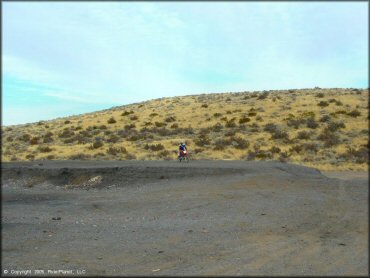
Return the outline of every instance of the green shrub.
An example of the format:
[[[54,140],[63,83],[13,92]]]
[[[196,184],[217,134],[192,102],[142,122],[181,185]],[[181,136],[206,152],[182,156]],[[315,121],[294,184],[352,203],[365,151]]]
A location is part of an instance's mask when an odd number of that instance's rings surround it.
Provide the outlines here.
[[[66,124],[70,124],[72,122],[69,120],[67,120],[63,123]]]
[[[208,108],[208,105],[206,104],[202,104],[201,107],[204,108]]]
[[[157,113],[151,113],[149,116],[152,117],[160,115]]]
[[[214,113],[213,116],[217,118],[218,117],[222,116],[222,114],[220,113]]]
[[[158,127],[163,127],[167,125],[164,123],[159,122],[155,122],[155,126]]]

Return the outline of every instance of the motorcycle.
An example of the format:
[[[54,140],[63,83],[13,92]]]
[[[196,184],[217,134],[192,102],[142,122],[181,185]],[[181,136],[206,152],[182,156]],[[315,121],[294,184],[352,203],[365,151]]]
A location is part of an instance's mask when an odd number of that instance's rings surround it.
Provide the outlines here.
[[[189,162],[188,154],[187,150],[181,150],[178,157],[179,162],[181,162],[183,159],[185,162]]]

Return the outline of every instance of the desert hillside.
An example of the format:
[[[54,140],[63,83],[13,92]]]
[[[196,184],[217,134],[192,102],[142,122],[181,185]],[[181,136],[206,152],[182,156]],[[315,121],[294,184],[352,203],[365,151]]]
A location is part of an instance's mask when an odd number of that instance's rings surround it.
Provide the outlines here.
[[[192,159],[265,160],[280,160],[318,168],[322,170],[366,170],[368,163],[368,111],[369,95],[368,89],[311,89],[191,95],[180,97],[163,98],[117,107],[107,110],[30,124],[2,127],[2,161],[20,161],[50,159],[54,160],[79,159],[99,160],[103,159],[114,160],[138,159],[139,160],[176,159],[178,144],[182,141],[186,142]]]

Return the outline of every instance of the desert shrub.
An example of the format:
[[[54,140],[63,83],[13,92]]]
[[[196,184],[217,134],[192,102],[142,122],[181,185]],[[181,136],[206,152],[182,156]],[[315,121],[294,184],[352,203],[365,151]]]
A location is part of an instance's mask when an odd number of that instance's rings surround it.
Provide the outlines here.
[[[200,134],[196,140],[195,138],[195,141],[196,145],[201,146],[205,146],[210,144],[211,142],[210,138],[206,135],[205,134],[201,134],[201,136]]]
[[[239,124],[247,123],[250,122],[250,118],[249,118],[245,116],[243,116],[243,117],[239,119]]]
[[[301,126],[300,125],[305,123],[307,121],[303,119],[290,119],[287,121],[287,125],[290,127],[295,127],[293,128],[297,129]]]
[[[130,160],[135,160],[136,159],[136,155],[132,154],[133,153],[128,153],[127,155],[126,153],[125,159]]]
[[[323,98],[324,96],[324,94],[322,93],[317,93],[316,96],[318,98]]]
[[[116,135],[112,134],[109,138],[108,137],[106,141],[110,143],[115,143],[119,141],[120,137],[119,137]]]
[[[174,129],[179,127],[180,126],[176,123],[173,124],[169,127],[173,129]]]
[[[213,149],[216,150],[224,150],[226,146],[228,146],[230,144],[230,140],[226,140],[221,138],[219,139],[218,139],[214,142],[213,147],[214,145]]]
[[[75,135],[75,132],[71,130],[67,129],[64,129],[58,136],[61,138],[66,138],[71,137]]]
[[[294,145],[288,150],[291,152],[295,152],[299,154],[303,149],[302,145]]]
[[[328,102],[324,101],[320,101],[318,104],[318,106],[323,107],[327,107],[329,105]]]
[[[230,128],[236,127],[235,119],[234,118],[227,121],[226,122],[225,127]]]
[[[114,117],[110,117],[112,118],[109,118],[107,122],[108,124],[112,124],[116,123],[116,119],[115,121]]]
[[[308,128],[315,129],[317,128],[319,124],[316,122],[314,118],[308,118],[306,121],[306,125]]]
[[[264,131],[272,133],[276,131],[278,128],[276,124],[272,123],[269,123],[264,126]]]
[[[298,139],[304,140],[305,139],[309,139],[311,134],[309,133],[311,132],[304,131],[300,131],[299,133],[298,131],[297,138]]]
[[[74,142],[76,140],[75,137],[69,137],[71,138],[67,138],[63,140],[63,143],[66,144],[70,144]]]
[[[274,154],[276,153],[280,153],[281,151],[281,149],[279,147],[273,146],[270,148],[270,152]]]
[[[91,155],[82,153],[76,153],[78,154],[74,154],[70,156],[69,157],[70,160],[86,160],[91,158]]]
[[[97,141],[93,142],[93,143],[90,147],[90,149],[96,149],[101,148],[104,144],[104,143],[100,141]]]
[[[271,139],[282,139],[289,140],[289,136],[287,132],[285,131],[283,131],[278,129],[276,130],[272,133]]]
[[[285,151],[286,152],[281,152],[279,157],[279,161],[282,162],[286,162],[288,161],[290,156],[291,156],[291,153],[289,153]]]
[[[154,145],[145,144],[144,149],[154,151],[160,151],[165,149],[163,145],[160,143],[158,144],[152,144]]]
[[[316,143],[305,143],[301,145],[303,149],[307,152],[310,152],[317,153],[319,149],[319,145]]]
[[[240,137],[231,137],[230,140],[231,141],[231,145],[232,145],[237,149],[245,149],[249,147],[250,143],[246,140]]]
[[[158,127],[162,127],[166,125],[165,123],[161,122],[155,122],[155,126]]]
[[[327,129],[329,131],[334,132],[342,128],[345,128],[345,124],[342,122],[329,122],[326,128],[324,129]]]
[[[258,114],[256,112],[252,111],[250,113],[249,111],[247,115],[250,117],[256,116]]]
[[[263,120],[264,119],[260,116],[257,116],[256,119],[256,121],[258,121],[262,122]]]
[[[332,98],[327,101],[330,103],[335,103],[337,100],[333,98]]]
[[[342,106],[344,104],[340,101],[338,100],[334,103],[338,106]]]
[[[138,120],[138,116],[134,115],[130,117],[130,120],[134,120],[132,121]]]
[[[26,142],[30,141],[31,137],[32,136],[28,134],[24,134],[18,139],[25,142]]]
[[[153,117],[160,115],[157,113],[152,113],[148,116]]]
[[[220,120],[225,121],[227,121],[228,120],[226,116],[221,118],[220,119]]]
[[[339,111],[335,111],[334,113],[330,113],[334,115],[335,114],[335,115],[340,114],[347,115],[347,111],[343,110],[337,110]]]
[[[13,142],[14,141],[13,137],[9,136],[6,138],[7,143],[8,142]]]
[[[126,148],[122,146],[120,147],[114,147],[112,146],[107,149],[106,153],[112,155],[116,155],[121,153],[126,154],[127,152]]]
[[[202,104],[201,107],[204,108],[208,108],[208,105],[206,104]]]
[[[195,148],[194,151],[195,154],[203,152],[205,150],[202,148]]]
[[[165,119],[165,122],[170,123],[171,122],[175,122],[176,120],[176,118],[172,116],[168,117]]]
[[[267,98],[269,94],[268,92],[264,92],[257,97],[258,100],[262,100]]]
[[[38,149],[38,151],[43,153],[50,152],[53,150],[53,149],[48,146],[39,146]]]
[[[325,146],[327,147],[331,147],[336,145],[340,143],[339,135],[334,132],[329,130],[330,129],[324,129],[324,130],[318,137],[319,140],[323,141]]]
[[[74,131],[75,129],[75,131],[80,130],[82,130],[82,127],[80,126],[76,126],[78,127],[75,127]],[[102,127],[101,125],[101,129],[104,129]]]
[[[355,118],[361,115],[361,112],[356,109],[357,110],[350,111],[352,112],[347,113],[348,116],[355,117]]]
[[[163,150],[158,153],[158,157],[163,158],[168,158],[171,153],[169,153],[171,152],[167,150]]]
[[[126,116],[134,113],[132,110],[130,111],[125,111],[120,115],[122,116]]]
[[[214,113],[213,116],[217,118],[218,117],[222,116],[222,114],[220,113]]]
[[[329,115],[325,115],[321,117],[319,121],[322,122],[327,122],[331,121],[331,117]]]
[[[69,120],[67,120],[63,123],[66,124],[70,124],[72,122]]]
[[[125,125],[124,128],[126,130],[130,130],[135,128],[137,126],[134,124],[128,124],[130,125]]]
[[[267,159],[271,159],[273,158],[273,154],[269,151],[268,151],[257,149],[253,150],[252,152],[252,150],[248,152],[247,159],[248,160],[255,160],[257,158],[263,160]]]
[[[135,141],[148,139],[152,139],[155,137],[151,134],[146,133],[148,132],[142,132],[140,133],[136,133],[129,136],[128,136],[126,140],[131,141]]]
[[[363,146],[358,148],[357,149],[352,147],[347,147],[347,151],[344,153],[340,155],[340,157],[345,159],[348,161],[353,161],[360,164],[369,162],[369,151],[367,147]]]
[[[33,160],[35,159],[35,155],[31,154],[28,154],[28,156],[27,154],[25,158],[32,161]]]
[[[211,128],[213,132],[218,132],[222,131],[223,127],[223,125],[219,123],[216,124],[211,127]]]
[[[46,158],[46,159],[51,160],[56,158],[56,156],[54,155],[48,155]]]
[[[32,139],[31,137],[30,144],[33,145],[37,145],[39,142],[40,138],[38,137],[33,137]]]
[[[227,136],[234,136],[236,134],[236,130],[234,129],[229,129],[231,130],[227,130],[224,135]]]
[[[227,100],[225,101],[230,102],[231,100],[231,98],[229,97],[225,99]]]
[[[253,132],[259,132],[259,125],[257,123],[253,123],[250,127],[251,127],[250,131]]]

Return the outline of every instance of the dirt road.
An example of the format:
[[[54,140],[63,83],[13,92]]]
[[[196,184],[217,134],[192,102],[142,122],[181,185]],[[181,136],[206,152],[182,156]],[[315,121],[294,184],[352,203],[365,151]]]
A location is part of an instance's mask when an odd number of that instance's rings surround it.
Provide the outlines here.
[[[86,275],[358,275],[368,275],[368,176],[361,173],[357,176],[337,173],[324,175],[315,169],[275,162],[197,161],[181,164],[170,161],[154,162],[117,161],[85,162],[72,161],[54,162],[39,161],[26,163],[2,163],[2,272],[14,270],[53,270],[70,270],[77,276],[79,271]]]

